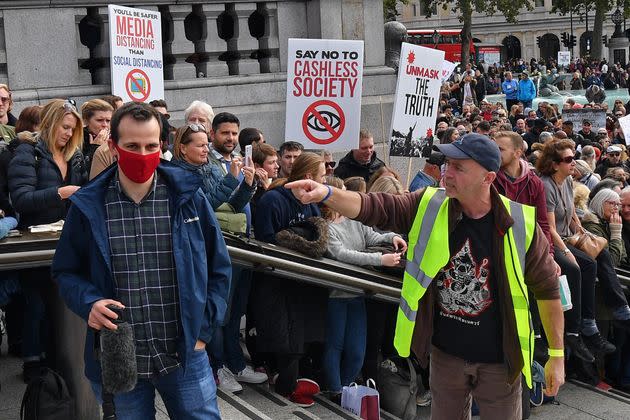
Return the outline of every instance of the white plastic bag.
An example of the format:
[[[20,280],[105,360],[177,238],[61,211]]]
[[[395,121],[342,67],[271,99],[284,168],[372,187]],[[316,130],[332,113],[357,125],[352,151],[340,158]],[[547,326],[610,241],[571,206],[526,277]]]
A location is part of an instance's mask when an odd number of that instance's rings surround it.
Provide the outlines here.
[[[369,386],[362,386],[355,383],[343,387],[342,392],[341,404],[343,408],[362,418],[364,420],[380,420],[380,405],[379,394],[373,379],[368,379],[367,384]],[[374,386],[370,387],[370,383]]]

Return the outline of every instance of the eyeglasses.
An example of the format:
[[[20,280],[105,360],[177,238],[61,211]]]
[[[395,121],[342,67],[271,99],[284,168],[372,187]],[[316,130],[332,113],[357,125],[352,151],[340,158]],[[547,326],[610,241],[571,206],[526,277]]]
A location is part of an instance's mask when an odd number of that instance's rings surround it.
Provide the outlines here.
[[[67,113],[73,113],[77,112],[76,103],[77,102],[72,99],[68,99],[64,102],[63,107],[64,111]]]
[[[206,133],[207,131],[204,125],[203,124],[191,123],[193,124],[188,124],[187,128],[194,132],[202,132]]]
[[[609,156],[617,157],[620,156],[620,152],[611,152],[606,154]]]
[[[610,201],[605,201],[605,203],[611,205],[609,206],[618,207],[616,208],[621,207],[621,202]]]
[[[325,166],[327,167],[334,168],[336,165],[336,161],[331,161],[329,162],[325,162]]]
[[[556,163],[563,163],[570,164],[574,162],[574,156],[567,156],[563,158],[561,158],[556,160]]]
[[[11,98],[10,96],[8,97],[0,97],[0,102],[3,102],[1,103],[6,104],[10,102]]]

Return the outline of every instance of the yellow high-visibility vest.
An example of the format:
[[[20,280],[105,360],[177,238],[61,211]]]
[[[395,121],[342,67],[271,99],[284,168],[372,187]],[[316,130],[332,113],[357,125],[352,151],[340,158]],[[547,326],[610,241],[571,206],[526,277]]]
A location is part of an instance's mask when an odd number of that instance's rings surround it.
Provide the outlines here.
[[[402,358],[409,356],[419,303],[433,279],[448,262],[450,258],[448,215],[449,200],[443,189],[428,187],[422,196],[415,219],[409,234],[407,260],[397,318],[394,342],[395,347]],[[515,315],[518,337],[523,360],[522,370],[528,385],[531,389],[531,370],[534,340],[527,289],[524,279],[525,257],[533,238],[536,225],[535,208],[517,203],[500,196],[505,207],[514,220],[513,226],[509,228],[504,237],[504,261]]]

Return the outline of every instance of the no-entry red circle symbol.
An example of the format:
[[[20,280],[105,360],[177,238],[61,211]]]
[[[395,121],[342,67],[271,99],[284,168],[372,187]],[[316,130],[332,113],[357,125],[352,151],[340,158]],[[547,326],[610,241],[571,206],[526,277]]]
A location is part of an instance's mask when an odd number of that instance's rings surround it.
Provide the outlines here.
[[[342,108],[336,103],[329,100],[319,100],[308,106],[303,114],[302,123],[302,128],[305,135],[313,142],[317,144],[324,145],[332,143],[339,139],[345,128],[345,116]]]
[[[143,70],[137,69],[133,69],[127,74],[125,84],[126,92],[131,99],[136,102],[144,102],[149,96],[151,89],[151,85],[149,77]]]

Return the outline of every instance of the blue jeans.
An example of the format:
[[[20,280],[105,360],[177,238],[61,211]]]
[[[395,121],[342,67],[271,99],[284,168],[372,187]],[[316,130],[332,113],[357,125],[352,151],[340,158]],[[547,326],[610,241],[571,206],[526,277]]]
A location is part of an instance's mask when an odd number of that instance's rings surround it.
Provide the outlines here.
[[[327,337],[323,360],[323,368],[328,390],[334,392],[341,392],[342,386],[346,386],[355,380],[361,369],[365,353],[367,331],[365,301],[363,297],[353,298],[330,298],[328,302],[327,319]]]
[[[148,379],[140,379],[134,389],[128,392],[114,395],[114,402],[118,420],[146,420],[155,419],[155,390],[159,391],[171,419],[194,420],[221,419],[216,396],[216,386],[205,350],[194,351],[187,365],[186,371],[180,368],[166,375]],[[102,404],[102,387],[100,383],[91,382],[92,388],[98,401]]]
[[[13,230],[17,225],[17,221],[15,218],[11,217],[3,217],[5,218],[0,218],[0,239],[4,238],[12,228]]]
[[[251,288],[251,271],[235,265],[232,272],[233,289],[231,298],[228,307],[228,314],[229,318],[224,326],[216,328],[211,341],[208,347],[212,366],[215,371],[226,365],[234,374],[242,371],[246,366],[245,359],[240,344],[240,324],[242,316],[246,313],[248,299]]]

